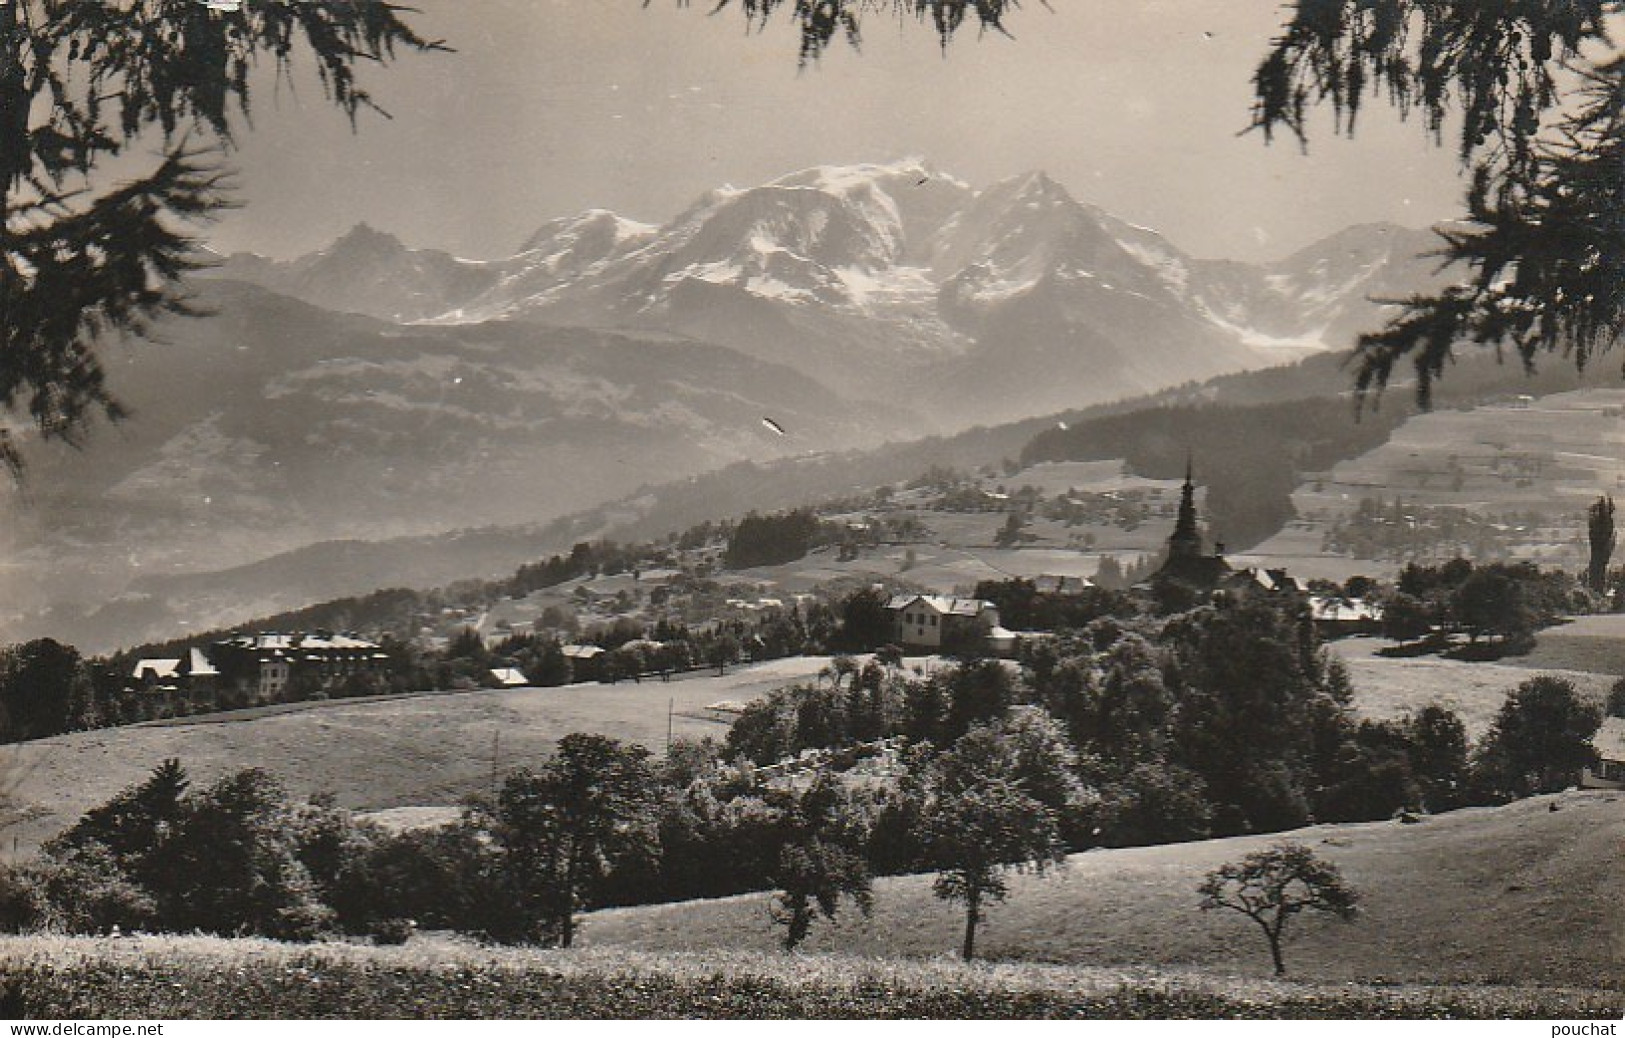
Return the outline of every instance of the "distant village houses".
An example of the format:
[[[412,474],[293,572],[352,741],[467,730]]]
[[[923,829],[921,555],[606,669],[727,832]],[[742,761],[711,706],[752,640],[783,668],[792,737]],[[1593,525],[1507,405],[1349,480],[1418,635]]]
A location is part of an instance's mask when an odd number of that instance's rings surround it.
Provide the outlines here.
[[[1085,591],[1096,586],[1094,582],[1086,577],[1076,576],[1046,575],[1035,576],[1032,580],[1035,593],[1042,595],[1058,595],[1066,597],[1074,597],[1082,595]]]

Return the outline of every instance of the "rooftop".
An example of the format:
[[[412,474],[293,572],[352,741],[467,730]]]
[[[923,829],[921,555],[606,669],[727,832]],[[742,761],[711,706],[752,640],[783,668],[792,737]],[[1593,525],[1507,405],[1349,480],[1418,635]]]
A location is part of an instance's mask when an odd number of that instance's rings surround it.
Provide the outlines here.
[[[1625,718],[1610,716],[1604,719],[1602,725],[1591,741],[1593,747],[1604,760],[1625,762]]]
[[[886,609],[894,611],[904,609],[919,601],[942,615],[978,616],[983,609],[991,607],[992,603],[979,599],[920,594],[897,594],[891,596],[886,603]]]

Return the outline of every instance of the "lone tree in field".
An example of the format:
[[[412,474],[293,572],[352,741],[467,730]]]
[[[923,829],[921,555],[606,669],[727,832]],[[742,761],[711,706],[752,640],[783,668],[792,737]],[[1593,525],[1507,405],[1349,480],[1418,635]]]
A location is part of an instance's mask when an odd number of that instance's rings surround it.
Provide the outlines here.
[[[1253,920],[1260,927],[1268,943],[1276,975],[1286,974],[1282,952],[1282,941],[1287,924],[1293,916],[1306,910],[1325,912],[1350,921],[1357,913],[1358,893],[1345,883],[1337,867],[1317,857],[1308,846],[1285,840],[1265,850],[1248,855],[1239,863],[1228,863],[1209,873],[1197,890],[1202,896],[1200,907],[1205,911],[1222,908],[1236,911]]]
[[[989,905],[1007,898],[1009,873],[1042,872],[1065,863],[1065,850],[1057,811],[1038,798],[1030,762],[1019,759],[1009,739],[993,728],[979,726],[972,728],[934,762],[919,823],[921,841],[929,861],[938,873],[932,889],[938,899],[963,903],[966,914],[961,956],[968,961],[974,957],[976,931]]]
[[[278,76],[289,77],[299,58],[309,56],[326,97],[352,118],[374,103],[355,77],[358,65],[391,60],[397,48],[433,49],[401,20],[404,9],[380,0],[121,0],[117,3],[70,0],[9,0],[0,3],[0,315],[0,411],[25,418],[45,437],[74,443],[97,412],[115,421],[125,414],[108,388],[98,350],[107,334],[141,335],[160,314],[193,315],[179,281],[198,265],[183,225],[206,218],[228,204],[224,174],[206,149],[230,150],[236,123],[248,119],[253,68],[265,58]],[[129,151],[157,143],[163,148],[155,167],[111,188],[105,166],[118,159],[120,176],[127,176]],[[20,471],[17,444],[0,428],[0,462]]]
[[[1588,570],[1588,584],[1594,592],[1601,594],[1607,591],[1607,568],[1616,544],[1614,518],[1615,506],[1611,496],[1602,496],[1589,507],[1588,514],[1588,531],[1590,546],[1590,554]]]

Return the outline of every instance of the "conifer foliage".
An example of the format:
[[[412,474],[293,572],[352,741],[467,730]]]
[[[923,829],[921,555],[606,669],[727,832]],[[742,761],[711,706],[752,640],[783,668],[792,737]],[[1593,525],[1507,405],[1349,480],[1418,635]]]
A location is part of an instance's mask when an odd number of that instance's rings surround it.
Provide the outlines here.
[[[1474,0],[1303,0],[1255,75],[1254,125],[1268,136],[1284,130],[1306,143],[1310,110],[1329,103],[1338,130],[1352,135],[1367,95],[1385,99],[1403,115],[1417,115],[1436,140],[1459,117],[1458,157],[1470,176],[1464,224],[1441,232],[1443,263],[1463,271],[1460,282],[1435,294],[1412,296],[1386,327],[1362,336],[1356,386],[1360,393],[1383,389],[1396,365],[1407,360],[1417,372],[1419,401],[1427,405],[1432,385],[1459,343],[1514,347],[1528,367],[1545,352],[1566,355],[1581,367],[1625,333],[1625,82],[1625,60],[1610,40],[1607,24],[1625,10],[1620,0],[1519,0],[1490,4]]]
[[[220,156],[232,146],[235,125],[249,117],[255,65],[267,58],[278,76],[291,77],[298,62],[311,61],[327,98],[352,118],[375,103],[356,77],[361,62],[390,60],[398,49],[435,49],[405,24],[402,8],[377,0],[218,0],[122,0],[112,3],[71,0],[13,0],[0,4],[0,314],[0,409],[27,418],[42,436],[74,443],[96,414],[117,420],[124,414],[108,385],[97,347],[108,334],[140,335],[161,314],[192,314],[178,280],[198,264],[185,227],[230,204]],[[158,142],[163,153],[154,167],[126,182],[110,187],[107,163]],[[0,460],[17,472],[22,462],[16,441],[0,430]]]
[[[781,9],[786,9],[800,31],[799,59],[802,65],[816,60],[839,36],[855,48],[861,44],[861,23],[865,17],[883,15],[910,16],[932,27],[944,47],[968,19],[973,19],[980,29],[1004,32],[1003,16],[1020,5],[1016,0],[716,0],[712,12],[737,5],[753,28],[761,28]],[[688,0],[678,0],[686,7]]]

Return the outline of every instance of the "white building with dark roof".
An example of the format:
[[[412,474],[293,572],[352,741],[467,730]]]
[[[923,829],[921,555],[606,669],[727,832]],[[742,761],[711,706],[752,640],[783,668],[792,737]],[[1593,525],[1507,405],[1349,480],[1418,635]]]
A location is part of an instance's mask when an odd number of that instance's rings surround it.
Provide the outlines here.
[[[891,617],[894,638],[902,647],[935,651],[969,643],[979,643],[991,651],[1002,652],[1014,650],[1015,635],[1001,627],[997,607],[991,602],[979,599],[919,594],[899,594],[889,597],[885,607]]]

